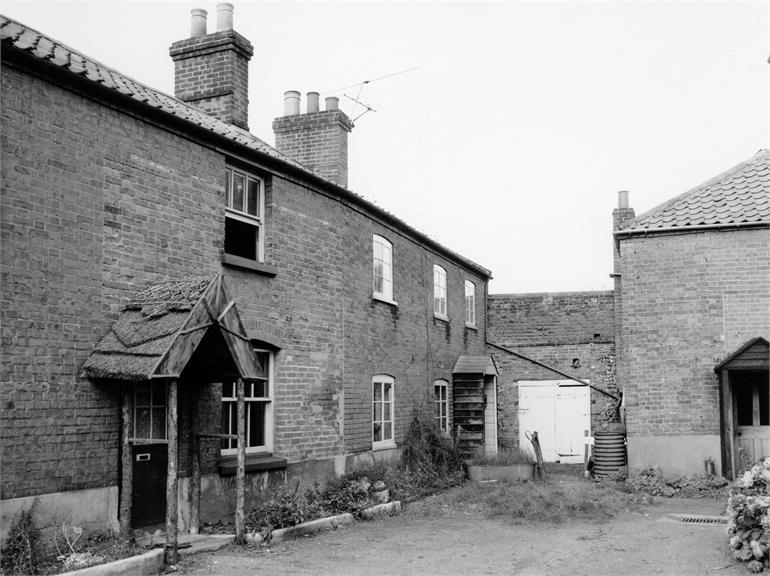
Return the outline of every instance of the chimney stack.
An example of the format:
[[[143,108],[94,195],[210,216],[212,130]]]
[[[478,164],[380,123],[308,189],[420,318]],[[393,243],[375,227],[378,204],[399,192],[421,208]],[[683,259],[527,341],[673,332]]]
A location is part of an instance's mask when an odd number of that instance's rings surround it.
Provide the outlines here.
[[[216,118],[248,130],[248,63],[253,54],[253,47],[248,40],[233,30],[233,4],[221,3],[217,7],[217,32],[207,33],[206,10],[192,9],[191,14],[191,38],[172,43],[169,53],[175,64],[175,97],[194,105]]]
[[[613,230],[617,230],[622,222],[635,217],[635,211],[629,207],[629,192],[625,190],[618,191],[618,207],[613,210]]]
[[[307,92],[306,114],[301,113],[300,93],[296,91],[284,92],[284,116],[274,119],[273,124],[276,146],[278,150],[317,174],[343,187],[347,187],[348,133],[353,129],[353,123],[343,111],[339,110],[339,99],[335,97],[325,97],[325,111],[319,111],[319,94],[315,92]]]

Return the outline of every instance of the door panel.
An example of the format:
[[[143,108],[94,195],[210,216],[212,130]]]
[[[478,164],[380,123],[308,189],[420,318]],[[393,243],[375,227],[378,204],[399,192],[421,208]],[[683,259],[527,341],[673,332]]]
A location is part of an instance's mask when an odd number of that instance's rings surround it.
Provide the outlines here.
[[[166,512],[166,488],[168,453],[167,444],[141,444],[132,446],[133,476],[132,503],[132,527],[136,528],[148,526],[165,522]]]
[[[544,462],[554,462],[557,458],[555,446],[555,395],[556,387],[552,385],[526,385],[519,383],[519,435],[520,447],[531,451],[532,445],[524,433],[528,432],[537,431]]]
[[[562,463],[582,463],[584,459],[585,447],[585,431],[590,429],[590,389],[586,386],[559,386],[556,395],[556,407],[555,411],[556,419],[556,451]]]

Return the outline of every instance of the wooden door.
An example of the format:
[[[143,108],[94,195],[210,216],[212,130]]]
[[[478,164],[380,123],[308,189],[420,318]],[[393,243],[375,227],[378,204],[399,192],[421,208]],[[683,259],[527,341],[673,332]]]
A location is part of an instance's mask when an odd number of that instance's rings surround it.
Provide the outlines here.
[[[518,387],[519,393],[519,444],[523,449],[532,450],[532,445],[526,436],[527,432],[537,431],[544,462],[554,462],[558,459],[555,444],[555,397],[556,387],[554,381],[532,382],[520,382]]]
[[[764,457],[770,456],[770,390],[768,386],[768,377],[766,372],[743,370],[730,370],[730,385],[732,392],[734,404],[736,425],[736,449],[735,460],[736,472]]]
[[[136,528],[149,526],[164,523],[166,518],[166,488],[168,457],[167,444],[143,444],[133,446],[132,528]]]
[[[585,431],[590,429],[590,391],[589,386],[560,384],[557,388],[555,402],[555,447],[560,463],[580,463],[584,462],[585,442]]]

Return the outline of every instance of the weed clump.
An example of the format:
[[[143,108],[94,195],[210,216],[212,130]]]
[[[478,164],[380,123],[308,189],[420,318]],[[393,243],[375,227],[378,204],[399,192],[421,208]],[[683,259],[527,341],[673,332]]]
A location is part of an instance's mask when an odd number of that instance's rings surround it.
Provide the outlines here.
[[[38,567],[37,562],[39,533],[32,523],[32,514],[35,503],[28,509],[20,509],[15,515],[10,527],[7,539],[0,550],[0,567],[4,576],[19,575],[33,575],[38,573]]]
[[[723,477],[706,475],[685,477],[664,477],[659,467],[651,467],[638,473],[630,473],[625,479],[625,485],[629,490],[668,498],[676,496],[683,497],[724,497],[727,492],[728,481]]]

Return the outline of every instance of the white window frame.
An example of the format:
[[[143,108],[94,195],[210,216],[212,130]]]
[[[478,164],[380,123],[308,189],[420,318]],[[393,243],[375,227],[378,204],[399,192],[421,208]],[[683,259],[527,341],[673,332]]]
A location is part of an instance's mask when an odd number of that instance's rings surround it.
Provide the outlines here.
[[[438,429],[448,434],[451,426],[449,411],[449,390],[448,381],[444,379],[436,379],[433,384],[434,421]],[[439,395],[438,400],[435,396],[438,389]]]
[[[392,304],[397,304],[393,298],[393,244],[385,238],[374,233],[372,243],[372,284],[373,298],[379,300]],[[381,290],[377,289],[377,277],[381,277],[382,282]],[[378,263],[380,264],[382,272],[381,276],[377,274]],[[378,246],[380,249],[381,256],[379,259],[377,253]]]
[[[142,443],[147,444],[156,443],[160,444],[167,443],[167,433],[168,427],[167,423],[168,411],[168,385],[164,382],[154,382],[146,383],[135,383],[133,391],[134,396],[133,403],[132,442]],[[149,408],[149,431],[149,437],[145,436],[137,436],[137,432],[138,412],[144,408]],[[153,428],[153,408],[164,408],[163,424],[162,429],[162,437],[155,438],[152,434]],[[138,388],[143,385],[148,385],[150,392],[150,404],[140,404],[137,402]]]
[[[252,175],[240,170],[227,166],[226,171],[225,212],[226,219],[236,220],[250,224],[257,228],[257,238],[256,257],[255,261],[260,263],[264,261],[264,238],[265,230],[264,221],[265,199],[265,181],[261,178]],[[245,185],[244,189],[243,202],[247,202],[249,185],[249,180],[259,183],[259,197],[257,203],[257,215],[250,214],[243,209],[243,205],[239,208],[232,206],[233,179],[235,175],[243,177]],[[242,258],[242,256],[225,252],[230,255]]]
[[[476,304],[475,293],[476,285],[472,281],[466,280],[465,283],[465,323],[467,327],[476,327]]]
[[[395,438],[395,379],[388,375],[377,375],[372,378],[372,450],[391,448],[396,447]],[[375,440],[375,426],[380,423],[380,430],[384,429],[383,424],[388,422],[391,424],[391,437],[380,440]],[[380,387],[381,408],[380,412],[382,416],[380,420],[376,420],[376,412],[375,387]],[[389,386],[391,392],[389,401],[384,400],[386,386]],[[389,411],[390,419],[385,419],[385,405],[389,405]]]
[[[434,307],[434,316],[443,320],[448,320],[447,289],[447,277],[446,270],[440,265],[434,264],[433,271],[434,283],[433,281],[434,291],[433,301]]]
[[[273,410],[274,378],[274,354],[271,350],[255,348],[255,352],[268,354],[268,372],[266,380],[267,384],[267,396],[245,396],[246,410],[246,433],[247,443],[250,436],[250,413],[248,408],[249,404],[259,402],[264,404],[264,444],[260,446],[246,446],[246,453],[272,453],[273,443]],[[233,385],[233,396],[224,396],[224,390],[221,400],[229,405],[229,417],[231,423],[233,418],[237,418],[237,404],[236,389]],[[223,441],[228,447],[219,449],[222,456],[237,455],[237,439],[224,439]],[[223,432],[227,430],[224,420],[221,424]]]

